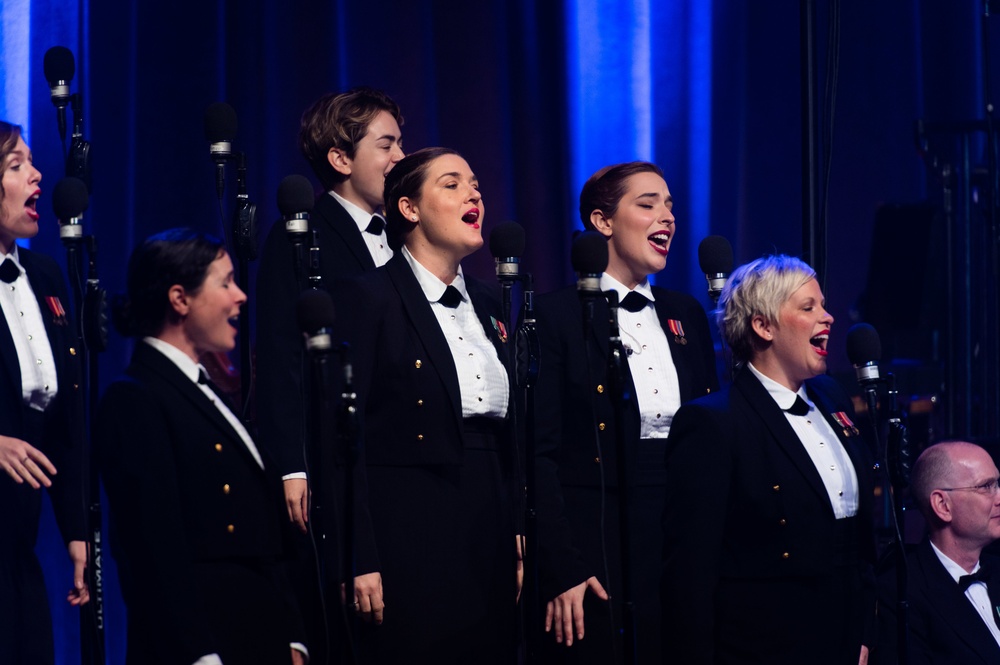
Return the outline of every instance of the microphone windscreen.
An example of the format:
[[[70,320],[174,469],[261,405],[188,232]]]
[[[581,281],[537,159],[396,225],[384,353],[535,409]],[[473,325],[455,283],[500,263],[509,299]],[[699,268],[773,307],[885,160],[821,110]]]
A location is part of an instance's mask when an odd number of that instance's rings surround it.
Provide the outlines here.
[[[55,185],[53,192],[53,211],[58,221],[67,220],[74,217],[79,217],[87,208],[89,204],[89,194],[85,183],[80,179],[73,177],[65,177]]]
[[[699,263],[702,272],[708,275],[723,274],[728,274],[732,272],[734,263],[733,250],[730,243],[725,237],[718,235],[711,235],[701,241],[698,251]]]
[[[217,102],[210,105],[206,110],[204,116],[204,129],[206,138],[209,143],[216,143],[230,141],[236,138],[238,127],[237,114],[232,106],[224,102]]]
[[[311,182],[304,176],[297,174],[285,176],[279,184],[277,192],[277,205],[283,217],[288,217],[300,213],[310,212],[314,206],[314,192]]]
[[[872,325],[865,323],[858,323],[851,327],[847,334],[847,352],[850,362],[854,365],[862,365],[881,360],[881,348],[879,335]]]
[[[603,273],[607,268],[609,257],[606,237],[594,231],[589,231],[579,234],[573,241],[571,248],[571,264],[575,272],[585,274],[596,274]]]
[[[297,299],[296,308],[296,315],[298,324],[301,331],[307,334],[314,333],[325,328],[332,328],[335,318],[333,301],[328,292],[318,289],[309,289],[302,292]]]
[[[51,85],[55,85],[59,81],[64,81],[66,82],[71,81],[75,73],[75,60],[72,52],[67,48],[63,46],[54,46],[47,50],[43,59],[43,68],[44,74],[47,80]]]
[[[525,233],[523,227],[514,221],[505,221],[496,226],[491,233],[489,240],[489,248],[493,257],[502,259],[522,256],[525,248]]]

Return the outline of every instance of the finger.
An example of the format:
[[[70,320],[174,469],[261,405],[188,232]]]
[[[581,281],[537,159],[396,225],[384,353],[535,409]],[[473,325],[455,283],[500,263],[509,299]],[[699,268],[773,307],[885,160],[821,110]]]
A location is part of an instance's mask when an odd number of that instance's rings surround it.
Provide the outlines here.
[[[20,468],[18,471],[22,478],[28,482],[33,489],[39,489],[42,483],[47,487],[52,484],[45,475],[27,456],[20,461]]]
[[[377,598],[375,603],[373,601],[372,608],[373,606],[372,619],[376,625],[381,625],[383,622],[385,605],[381,598]]]
[[[573,625],[574,619],[573,605],[569,605],[564,608],[562,619],[564,640],[567,647],[572,646],[574,639]]]
[[[559,598],[554,603],[553,625],[555,632],[555,638],[557,643],[561,643],[563,640],[563,604]]]
[[[546,605],[544,627],[545,632],[550,632],[552,627],[553,616],[554,610],[554,603],[550,600]]]
[[[303,523],[307,523],[309,518],[309,510],[310,492],[307,491],[303,493],[301,498],[300,505]]]
[[[58,473],[56,468],[50,460],[39,450],[33,448],[27,452],[26,457],[32,460],[42,469],[50,474],[55,475]]]
[[[591,578],[588,582],[588,586],[597,596],[603,600],[608,600],[609,596],[604,588],[599,581],[595,578]]]
[[[582,600],[578,603],[574,603],[574,608],[573,616],[577,639],[583,639],[585,626],[583,605]]]

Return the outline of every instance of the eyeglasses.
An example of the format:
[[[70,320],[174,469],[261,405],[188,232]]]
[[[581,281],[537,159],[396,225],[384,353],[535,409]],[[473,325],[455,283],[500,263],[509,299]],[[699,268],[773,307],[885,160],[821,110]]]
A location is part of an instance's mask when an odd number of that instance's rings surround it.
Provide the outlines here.
[[[992,494],[1000,490],[1000,477],[986,482],[980,485],[976,486],[952,488],[937,488],[943,491],[973,491],[982,494]]]

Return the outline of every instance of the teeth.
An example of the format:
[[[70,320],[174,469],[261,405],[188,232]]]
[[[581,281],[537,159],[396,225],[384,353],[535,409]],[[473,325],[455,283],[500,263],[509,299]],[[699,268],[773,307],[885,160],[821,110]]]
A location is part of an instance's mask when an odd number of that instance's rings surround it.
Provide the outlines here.
[[[661,244],[664,244],[669,241],[669,234],[663,233],[658,233],[650,236],[649,239],[653,242]]]

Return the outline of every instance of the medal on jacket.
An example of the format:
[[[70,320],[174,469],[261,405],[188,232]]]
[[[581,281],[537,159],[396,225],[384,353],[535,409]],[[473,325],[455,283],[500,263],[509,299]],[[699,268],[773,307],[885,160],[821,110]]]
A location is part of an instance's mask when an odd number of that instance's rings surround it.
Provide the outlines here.
[[[844,438],[860,434],[857,428],[845,412],[836,412],[831,414],[834,419],[843,429]]]
[[[675,342],[682,345],[686,345],[688,342],[685,336],[681,322],[678,320],[668,318],[667,323],[670,330],[674,335]]]
[[[498,335],[501,343],[506,343],[508,338],[506,330],[503,322],[497,320],[495,317],[491,316],[490,318],[494,328]]]
[[[54,322],[57,325],[67,325],[66,313],[61,303],[60,299],[56,296],[46,296],[45,299],[48,306],[53,316]]]

